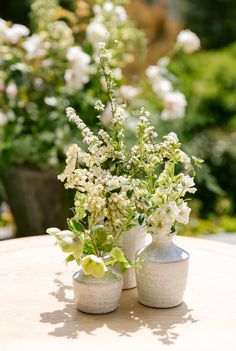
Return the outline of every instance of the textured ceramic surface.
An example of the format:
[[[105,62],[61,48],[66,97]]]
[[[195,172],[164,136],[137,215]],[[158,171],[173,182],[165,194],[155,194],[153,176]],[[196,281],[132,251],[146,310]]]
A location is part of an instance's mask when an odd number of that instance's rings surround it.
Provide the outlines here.
[[[128,260],[133,261],[135,260],[136,253],[141,249],[145,247],[146,236],[146,232],[144,228],[140,226],[137,226],[128,231],[123,234],[119,242],[119,244],[121,247],[125,255]],[[135,288],[136,286],[136,282],[135,269],[133,268],[129,269],[124,273],[123,278],[123,289],[128,289]]]
[[[189,255],[186,251],[176,246],[172,241],[173,234],[167,234],[162,236],[154,235],[152,243],[138,253],[137,258],[141,260],[139,266],[136,270],[136,275],[139,300],[141,303],[147,306],[157,308],[167,308],[176,306],[182,303],[188,275]]]
[[[73,279],[74,295],[76,304],[78,310],[91,314],[103,314],[111,312],[117,309],[119,302],[121,294],[123,283],[123,279],[121,274],[113,270],[108,270],[108,271],[103,278],[96,278],[89,276],[83,275],[82,269],[74,274]]]

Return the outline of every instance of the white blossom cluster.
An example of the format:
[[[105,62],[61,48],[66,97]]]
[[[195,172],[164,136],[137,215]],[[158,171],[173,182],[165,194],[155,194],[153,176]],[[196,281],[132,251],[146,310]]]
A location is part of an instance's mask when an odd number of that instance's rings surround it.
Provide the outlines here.
[[[66,70],[65,75],[65,80],[67,84],[69,91],[79,90],[83,88],[84,84],[88,83],[89,79],[89,66],[91,59],[89,55],[84,52],[80,46],[74,46],[67,49],[67,58],[70,66],[71,67]]]
[[[170,62],[170,57],[164,57],[159,60],[157,64],[149,66],[146,70],[146,75],[152,87],[153,92],[156,94],[161,101],[163,105],[163,109],[160,116],[162,120],[173,120],[185,117],[185,109],[187,105],[186,99],[183,93],[175,90],[173,84],[176,79],[170,72],[167,67]],[[183,30],[178,34],[174,50],[176,51],[181,50],[185,53],[190,54],[200,49],[200,40],[197,35],[189,30]]]
[[[176,42],[177,47],[183,50],[184,53],[189,54],[190,54],[200,49],[201,45],[199,37],[193,32],[191,30],[187,29],[188,30],[183,30],[178,34]]]
[[[104,165],[107,160],[122,160],[124,156],[114,148],[112,138],[102,129],[98,132],[101,139],[97,136],[95,136],[76,114],[72,108],[68,108],[67,113],[69,120],[75,123],[81,131],[84,143],[88,146],[88,152],[84,152],[76,145],[72,145],[67,152],[67,165],[63,173],[59,177],[60,181],[65,182],[65,187],[77,190],[77,199],[75,204],[76,210],[76,218],[81,221],[85,215],[89,213],[89,223],[90,227],[105,221],[107,226],[114,234],[118,235],[123,228],[131,224],[134,219],[134,204],[131,199],[127,196],[127,191],[132,189],[132,180],[127,176],[118,176],[111,173],[112,168],[105,169]]]
[[[15,44],[20,40],[23,38],[28,36],[30,32],[28,28],[25,26],[21,24],[17,24],[9,25],[10,24],[6,21],[2,19],[0,19],[0,44],[6,43],[9,42],[13,44]]]

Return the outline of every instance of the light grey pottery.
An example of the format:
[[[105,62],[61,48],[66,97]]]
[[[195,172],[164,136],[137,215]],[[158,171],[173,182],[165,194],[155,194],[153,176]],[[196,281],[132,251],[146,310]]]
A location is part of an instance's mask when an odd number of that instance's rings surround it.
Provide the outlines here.
[[[139,262],[139,266],[136,270],[136,274],[138,293],[139,302],[147,306],[155,308],[167,308],[174,307],[182,303],[188,275],[189,255],[186,251],[176,246],[172,241],[174,234],[157,233],[152,235],[153,242],[137,253],[137,258]]]
[[[144,248],[146,240],[146,233],[145,228],[140,226],[136,226],[131,229],[123,234],[119,241],[119,245],[122,249],[127,259],[133,262],[135,261],[135,257],[137,252],[141,249]],[[136,283],[135,269],[131,268],[126,271],[123,275],[123,289],[128,289],[135,288],[137,284]]]
[[[77,306],[77,309],[83,312],[91,314],[103,314],[111,312],[117,309],[119,302],[122,290],[123,280],[122,274],[112,269],[108,270],[103,278],[96,278],[90,275],[85,275],[81,269],[73,275],[73,284],[75,301]]]

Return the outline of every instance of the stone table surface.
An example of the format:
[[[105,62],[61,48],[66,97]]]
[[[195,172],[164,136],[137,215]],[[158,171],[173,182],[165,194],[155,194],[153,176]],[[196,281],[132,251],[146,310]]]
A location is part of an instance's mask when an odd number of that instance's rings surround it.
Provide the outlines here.
[[[115,312],[105,315],[88,315],[77,311],[73,302],[72,279],[72,273],[76,270],[76,266],[65,266],[64,261],[64,256],[59,249],[54,247],[54,239],[48,236],[38,236],[0,242],[0,351],[45,351],[49,350],[64,351],[84,350],[121,351],[131,350],[154,351],[164,350],[183,351],[236,351],[236,246],[197,238],[175,237],[175,243],[189,251],[191,256],[189,278],[183,305],[170,309],[153,309],[140,305],[137,300],[137,289],[123,292],[119,308]]]

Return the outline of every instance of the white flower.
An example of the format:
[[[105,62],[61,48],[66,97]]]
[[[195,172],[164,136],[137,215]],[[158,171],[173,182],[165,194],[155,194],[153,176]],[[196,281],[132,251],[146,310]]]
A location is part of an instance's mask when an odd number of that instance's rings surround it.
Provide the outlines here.
[[[50,97],[46,97],[44,98],[44,102],[49,106],[55,107],[57,105],[57,101],[56,97],[52,96]]]
[[[30,32],[28,28],[26,26],[19,24],[13,24],[13,26],[9,28],[8,27],[7,34],[7,38],[11,43],[16,44],[22,37],[26,37],[28,36]]]
[[[116,6],[114,11],[115,13],[118,17],[121,22],[123,22],[127,21],[128,15],[127,17],[127,13],[124,7],[122,6]]]
[[[80,66],[87,66],[90,62],[91,59],[89,55],[83,52],[80,46],[74,46],[67,49],[67,58],[69,62],[73,65]]]
[[[186,175],[186,177],[185,175],[181,182],[182,188],[182,196],[184,196],[186,192],[193,193],[195,193],[197,189],[193,186],[195,185],[194,178],[189,176],[190,175]]]
[[[67,87],[71,90],[81,89],[85,83],[86,84],[89,80],[89,65],[91,60],[90,56],[82,51],[81,47],[77,46],[73,46],[68,49],[67,54],[67,58],[70,64],[70,68],[66,70],[65,75],[65,80],[67,84]]]
[[[106,1],[103,6],[104,11],[108,13],[111,13],[114,9],[114,4],[113,6],[112,2],[108,1]]]
[[[106,40],[108,36],[108,32],[104,25],[98,22],[96,22],[94,21],[89,24],[86,31],[86,35],[89,42],[95,47],[97,47],[98,43],[102,42],[106,42]]]
[[[4,41],[7,37],[8,26],[6,21],[0,18],[0,41]]]
[[[174,143],[174,144],[179,142],[178,136],[175,134],[177,133],[171,132],[165,136],[164,137],[164,138],[167,142],[171,144]]]
[[[108,127],[112,124],[113,117],[112,114],[111,107],[110,103],[108,103],[104,110],[100,119],[103,126]]]
[[[164,78],[162,78],[154,80],[154,82],[152,86],[153,90],[160,98],[164,98],[166,94],[172,91],[172,85],[170,81],[168,79]]]
[[[44,41],[41,36],[37,34],[33,34],[33,35],[29,37],[23,42],[22,46],[26,51],[27,53],[26,58],[30,59],[39,58],[45,56],[46,52]]]
[[[152,65],[148,67],[145,72],[147,76],[151,83],[154,83],[155,79],[161,74],[160,70],[161,69],[157,66]]]
[[[183,201],[182,200],[179,206],[178,205],[179,212],[178,217],[177,215],[176,219],[179,223],[186,224],[189,222],[189,217],[191,210],[192,209],[188,207],[187,202]]]
[[[14,82],[10,82],[6,88],[6,94],[7,94],[9,98],[13,98],[14,99],[17,95],[17,87],[15,83]]]
[[[1,112],[0,113],[0,127],[6,124],[8,120],[6,114],[5,114]]]
[[[117,69],[116,67],[113,71],[113,75],[114,79],[118,81],[122,79],[122,73],[121,69],[117,67]]]
[[[159,59],[158,62],[158,66],[163,67],[165,68],[170,62],[170,58],[168,57],[163,57]]]
[[[120,93],[123,99],[126,100],[130,101],[136,97],[139,93],[139,89],[131,86],[129,85],[122,85],[120,89]]]
[[[11,70],[17,70],[23,72],[28,72],[30,71],[30,67],[24,63],[17,63],[11,66]]]
[[[190,54],[200,49],[200,45],[201,46],[199,37],[194,33],[188,29],[180,32],[177,37],[177,46],[181,48],[185,53]]]
[[[161,114],[161,119],[165,120],[183,118],[185,114],[185,108],[187,104],[185,96],[180,92],[175,91],[177,92],[170,92],[168,93],[163,97],[164,109]]]

